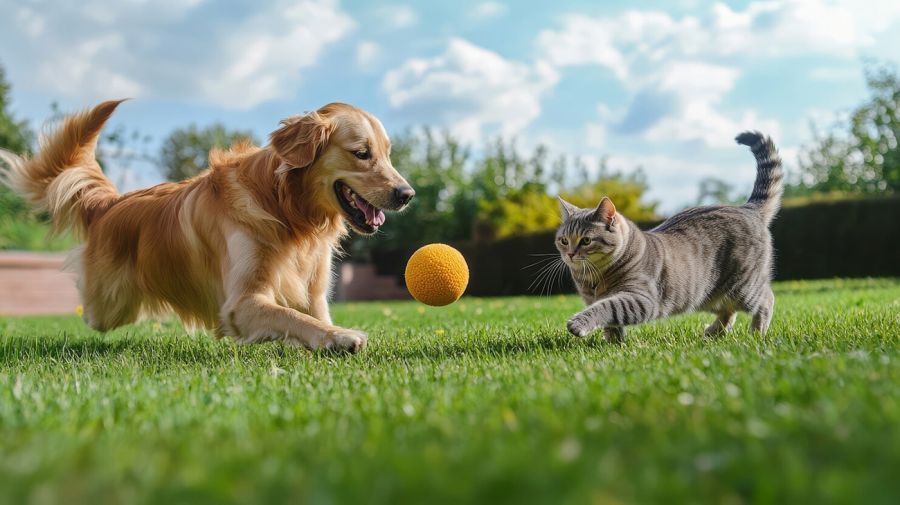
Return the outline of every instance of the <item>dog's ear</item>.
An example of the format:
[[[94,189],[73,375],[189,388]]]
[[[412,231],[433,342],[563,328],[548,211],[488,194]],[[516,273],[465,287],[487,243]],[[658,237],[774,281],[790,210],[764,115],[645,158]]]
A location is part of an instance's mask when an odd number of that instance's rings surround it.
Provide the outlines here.
[[[302,168],[311,165],[324,149],[334,128],[330,119],[317,112],[310,112],[301,116],[292,117],[281,121],[282,126],[271,134],[270,139],[272,147],[278,155],[287,165],[284,169]]]

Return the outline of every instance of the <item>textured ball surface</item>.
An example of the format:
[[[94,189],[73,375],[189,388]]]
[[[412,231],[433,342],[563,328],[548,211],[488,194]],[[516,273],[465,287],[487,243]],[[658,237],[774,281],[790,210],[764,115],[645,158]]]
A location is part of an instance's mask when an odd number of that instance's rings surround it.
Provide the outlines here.
[[[460,252],[445,244],[437,244],[425,245],[417,250],[408,261],[405,272],[406,285],[411,295],[417,300],[425,304],[433,306],[443,306],[454,302],[462,295],[466,288],[469,280],[469,270],[464,258]]]

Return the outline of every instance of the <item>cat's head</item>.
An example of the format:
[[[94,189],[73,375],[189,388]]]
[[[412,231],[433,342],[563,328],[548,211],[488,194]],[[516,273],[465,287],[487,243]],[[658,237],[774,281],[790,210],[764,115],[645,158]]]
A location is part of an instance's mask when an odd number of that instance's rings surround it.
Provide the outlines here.
[[[625,236],[623,218],[617,214],[614,204],[609,198],[604,197],[596,208],[581,209],[559,197],[560,208],[563,221],[556,234],[556,245],[564,262],[571,264],[586,260],[596,264],[605,262],[614,257],[623,245]]]

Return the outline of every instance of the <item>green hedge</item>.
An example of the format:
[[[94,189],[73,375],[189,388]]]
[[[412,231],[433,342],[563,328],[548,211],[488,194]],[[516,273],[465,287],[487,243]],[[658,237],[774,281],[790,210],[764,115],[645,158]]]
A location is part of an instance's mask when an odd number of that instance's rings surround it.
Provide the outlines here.
[[[781,280],[844,277],[900,276],[900,198],[887,198],[820,202],[782,209],[771,227],[776,251],[776,278]]]
[[[780,280],[839,277],[900,276],[900,197],[813,203],[782,209],[772,227],[776,253],[776,278]],[[554,232],[541,232],[536,234],[513,237],[488,243],[466,242],[451,244],[462,252],[470,266],[471,278],[467,294],[477,296],[517,295],[539,293],[539,287],[532,286],[539,270],[533,264],[549,256],[538,256],[556,252],[554,245]],[[376,250],[371,253],[377,270],[382,275],[396,275],[402,284],[405,265],[413,250]],[[567,272],[561,282],[551,286],[551,293],[568,293],[574,290]],[[658,223],[638,223],[644,229],[652,228]]]

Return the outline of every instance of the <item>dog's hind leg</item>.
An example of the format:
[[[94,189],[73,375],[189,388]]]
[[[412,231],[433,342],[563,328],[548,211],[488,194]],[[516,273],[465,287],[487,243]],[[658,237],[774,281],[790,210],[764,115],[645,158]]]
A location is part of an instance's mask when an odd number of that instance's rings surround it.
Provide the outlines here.
[[[136,321],[140,313],[141,305],[141,298],[133,287],[130,274],[123,272],[119,275],[111,275],[103,277],[84,271],[79,273],[78,286],[82,298],[83,310],[82,318],[87,325],[98,331],[107,331]]]
[[[83,319],[86,324],[95,330],[103,332],[134,322],[139,318],[141,303],[123,292],[118,298],[91,299],[83,297]]]

